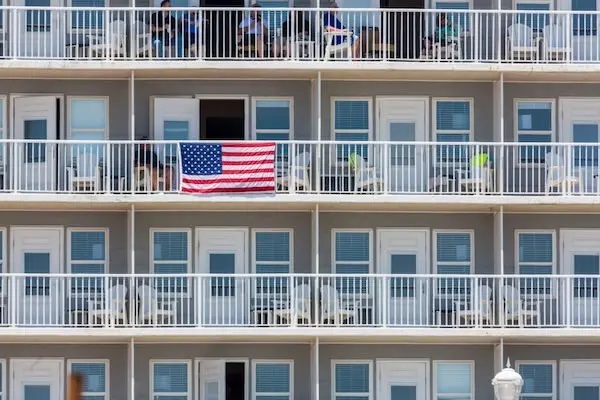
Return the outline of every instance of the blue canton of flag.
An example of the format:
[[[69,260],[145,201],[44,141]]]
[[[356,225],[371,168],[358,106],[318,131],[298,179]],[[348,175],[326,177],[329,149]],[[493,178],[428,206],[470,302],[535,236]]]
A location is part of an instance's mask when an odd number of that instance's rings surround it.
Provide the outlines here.
[[[181,150],[183,163],[182,164],[183,175],[221,175],[223,170],[222,155],[222,145],[218,144],[181,144]]]

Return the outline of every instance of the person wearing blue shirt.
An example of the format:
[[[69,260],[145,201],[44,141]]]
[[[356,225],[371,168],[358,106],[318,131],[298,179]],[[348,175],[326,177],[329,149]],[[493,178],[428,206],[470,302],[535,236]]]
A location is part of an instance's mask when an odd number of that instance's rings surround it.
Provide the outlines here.
[[[323,23],[325,31],[330,32],[339,32],[340,34],[335,36],[333,41],[334,45],[339,45],[349,40],[353,50],[353,54],[354,58],[360,58],[360,53],[361,49],[360,42],[360,38],[346,28],[336,16],[338,7],[337,3],[334,1],[329,4],[330,9],[323,14]],[[346,36],[349,32],[352,36]]]
[[[267,36],[268,30],[264,23],[263,23],[261,14],[258,9],[261,5],[255,4],[251,6],[256,9],[250,13],[247,17],[242,20],[238,27],[238,45],[242,47],[255,47],[259,57],[264,57],[264,47],[263,36]]]
[[[181,23],[176,18],[172,16],[170,11],[168,10],[171,6],[171,2],[168,0],[162,0],[160,6],[163,10],[154,13],[151,20],[152,38],[153,44],[158,57],[164,57],[164,47],[169,46],[175,46],[176,50],[176,57],[183,57],[183,36],[181,33]]]

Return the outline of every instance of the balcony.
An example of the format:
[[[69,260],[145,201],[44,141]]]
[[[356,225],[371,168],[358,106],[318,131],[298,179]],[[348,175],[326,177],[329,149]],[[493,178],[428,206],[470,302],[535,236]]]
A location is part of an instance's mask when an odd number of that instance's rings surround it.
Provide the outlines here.
[[[562,196],[579,195],[598,196],[600,192],[599,143],[565,143],[559,144],[458,142],[454,143],[410,142],[386,142],[276,141],[275,167],[276,193],[283,195],[407,195],[546,196],[555,195]],[[134,194],[179,193],[179,141],[59,141],[1,140],[0,145],[0,189],[4,192],[16,193],[69,194],[81,193],[94,194],[106,193],[128,195]]]
[[[151,27],[158,25],[160,8],[128,8],[36,7],[2,6],[0,10],[0,58],[14,60],[141,61],[180,60],[205,60],[302,61],[325,62],[336,60],[383,62],[397,61],[431,63],[482,63],[587,64],[600,62],[600,39],[597,23],[600,12],[487,10],[442,10],[342,9],[333,17],[328,9],[298,8],[193,8],[173,8],[169,11],[173,21],[170,31],[158,32]],[[249,17],[260,19],[264,28],[262,38],[257,41],[247,36],[238,37],[238,26]],[[444,14],[450,26],[447,39],[424,44],[425,39],[434,33],[440,14]],[[345,30],[332,34],[323,21],[331,21],[334,17]]]
[[[0,327],[77,327],[81,328],[154,327],[166,328],[189,327],[334,327],[411,328],[600,328],[600,276],[572,276],[510,275],[504,277],[489,275],[345,275],[338,274],[222,275],[62,275],[3,274],[1,278]]]

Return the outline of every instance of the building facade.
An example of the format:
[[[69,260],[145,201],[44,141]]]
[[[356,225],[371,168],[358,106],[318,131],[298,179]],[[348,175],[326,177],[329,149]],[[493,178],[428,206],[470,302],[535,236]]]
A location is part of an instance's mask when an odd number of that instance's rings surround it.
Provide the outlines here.
[[[509,361],[524,378],[523,400],[600,400],[600,165],[600,3],[596,0],[380,0],[338,0],[338,4],[305,0],[259,0],[260,9],[245,1],[174,0],[170,11],[161,10],[159,2],[111,0],[26,0],[0,3],[0,400],[63,400],[68,373],[83,373],[86,400],[492,400],[491,378]],[[180,193],[180,141],[229,141],[276,141],[275,194],[195,196]]]

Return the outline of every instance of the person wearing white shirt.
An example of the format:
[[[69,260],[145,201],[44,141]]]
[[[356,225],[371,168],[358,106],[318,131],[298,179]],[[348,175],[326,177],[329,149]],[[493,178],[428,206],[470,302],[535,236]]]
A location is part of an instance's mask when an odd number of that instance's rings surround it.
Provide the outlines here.
[[[263,36],[267,36],[268,32],[267,28],[263,23],[261,15],[258,9],[261,6],[257,4],[251,6],[257,9],[253,11],[248,16],[242,20],[238,27],[238,46],[243,47],[250,47],[256,49],[258,56],[263,58],[264,52],[264,47]]]

